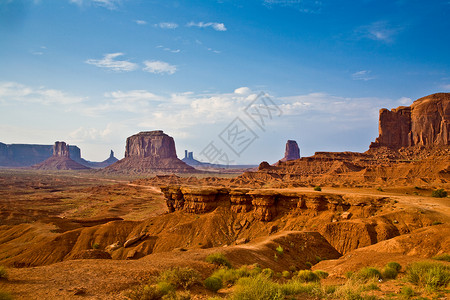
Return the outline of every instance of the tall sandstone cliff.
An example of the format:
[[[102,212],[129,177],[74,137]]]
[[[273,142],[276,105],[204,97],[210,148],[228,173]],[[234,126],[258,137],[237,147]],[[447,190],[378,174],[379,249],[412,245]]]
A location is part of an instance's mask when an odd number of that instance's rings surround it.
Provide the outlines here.
[[[127,138],[126,147],[125,158],[104,169],[106,172],[134,174],[160,172],[173,172],[177,173],[194,172],[197,170],[177,158],[174,139],[166,134],[159,130],[157,131],[148,131],[139,133]]]
[[[412,146],[425,146],[429,147],[438,146],[446,146],[450,145],[450,93],[436,93],[416,100],[411,106],[407,107],[402,106],[392,110],[380,109],[379,126],[379,136],[374,143],[371,144],[370,148],[375,148],[384,146],[395,149]]]
[[[300,150],[296,141],[294,140],[288,140],[286,143],[285,154],[284,158],[281,159],[282,162],[286,161],[295,160],[300,158]]]

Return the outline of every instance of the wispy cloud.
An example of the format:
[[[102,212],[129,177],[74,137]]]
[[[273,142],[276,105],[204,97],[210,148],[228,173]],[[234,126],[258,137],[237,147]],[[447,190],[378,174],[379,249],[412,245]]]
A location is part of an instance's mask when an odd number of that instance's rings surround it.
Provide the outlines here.
[[[149,60],[145,61],[144,62],[145,67],[143,69],[144,71],[157,74],[173,74],[177,71],[177,67],[166,62],[156,60],[148,61]]]
[[[445,84],[441,86],[444,90],[446,90],[450,91],[450,84]]]
[[[210,27],[217,31],[226,31],[227,29],[224,23],[210,22],[189,22],[189,23],[185,25],[189,27],[194,27],[205,28]]]
[[[322,1],[314,0],[263,0],[263,5],[267,7],[271,8],[274,6],[290,7],[304,13],[318,13],[321,11],[322,7]]]
[[[165,51],[167,51],[173,53],[178,53],[182,51],[179,49],[172,49],[167,47],[161,46],[163,45],[159,45],[155,47],[158,48],[159,48]]]
[[[360,38],[368,38],[373,40],[386,42],[388,43],[393,42],[395,37],[402,29],[400,26],[395,26],[386,21],[378,21],[367,25],[361,26],[355,30],[356,35]]]
[[[36,49],[30,51],[31,54],[41,56],[39,55],[44,55],[46,50],[47,50],[47,47],[46,46],[43,46],[39,47],[36,51]]]
[[[139,25],[145,25],[148,23],[144,20],[134,20],[135,23]]]
[[[369,70],[362,70],[357,72],[356,72],[352,74],[353,81],[354,80],[360,80],[367,81],[375,79],[376,78],[372,75],[370,74],[373,73]]]
[[[6,104],[11,103],[11,101],[27,103],[35,103],[43,105],[53,105],[57,104],[64,105],[78,103],[85,101],[87,98],[71,96],[64,92],[59,90],[54,89],[50,89],[43,87],[36,88],[32,87],[22,84],[14,82],[0,82],[0,104]]]
[[[89,59],[85,61],[88,64],[94,65],[98,67],[109,69],[113,71],[119,72],[132,71],[137,69],[138,65],[134,63],[124,60],[115,60],[117,57],[125,55],[122,53],[111,53],[109,54],[105,54],[103,59]]]
[[[160,22],[162,23],[158,23],[153,26],[158,27],[164,29],[175,29],[179,26],[178,25],[177,23],[169,22]]]
[[[121,0],[69,0],[70,3],[72,3],[76,4],[80,6],[85,5],[92,5],[106,8],[111,10],[115,10],[121,2]]]

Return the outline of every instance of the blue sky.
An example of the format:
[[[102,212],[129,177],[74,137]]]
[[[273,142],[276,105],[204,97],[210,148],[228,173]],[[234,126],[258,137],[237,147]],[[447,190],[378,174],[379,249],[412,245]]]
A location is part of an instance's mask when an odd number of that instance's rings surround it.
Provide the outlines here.
[[[119,158],[123,157],[126,137],[141,131],[161,129],[175,138],[179,158],[187,148],[200,160],[208,159],[199,155],[211,142],[234,163],[258,163],[264,159],[272,163],[283,157],[285,140],[296,139],[304,156],[311,155],[316,151],[365,151],[377,135],[378,109],[411,104],[413,100],[432,93],[450,91],[450,17],[450,1],[377,1],[277,0],[221,1],[67,0],[0,0],[0,141],[6,143],[28,143],[51,144],[58,139],[80,146],[84,158],[91,160],[104,160],[112,148]],[[221,135],[237,117],[255,137],[242,151],[238,151]],[[259,95],[264,95],[276,109],[260,127],[246,112],[246,107],[261,105]]]

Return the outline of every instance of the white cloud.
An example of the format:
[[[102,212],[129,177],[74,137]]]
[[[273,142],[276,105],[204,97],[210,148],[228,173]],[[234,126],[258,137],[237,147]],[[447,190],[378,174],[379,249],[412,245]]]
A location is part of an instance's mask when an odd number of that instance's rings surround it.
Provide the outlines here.
[[[371,75],[371,71],[369,70],[363,70],[356,72],[352,74],[353,81],[354,80],[360,80],[367,81],[375,79],[375,77]]]
[[[121,2],[121,0],[69,0],[70,3],[72,3],[76,4],[80,6],[85,5],[92,5],[106,8],[112,10],[117,9],[117,7]]]
[[[112,70],[117,72],[132,71],[138,68],[138,65],[134,63],[128,61],[120,60],[116,60],[114,59],[125,54],[121,53],[111,53],[109,54],[105,54],[103,59],[89,59],[85,61],[88,64],[94,65],[98,67],[105,68]]]
[[[169,22],[163,22],[156,24],[153,26],[158,27],[164,29],[175,29],[179,26],[178,25],[177,23]]]
[[[77,97],[68,95],[62,91],[54,89],[48,89],[44,87],[35,88],[24,85],[19,83],[13,82],[0,82],[0,104],[4,104],[8,105],[12,101],[27,103],[35,103],[45,105],[66,105],[70,104],[81,103],[87,99],[82,97]]]
[[[401,27],[392,25],[386,21],[378,21],[368,25],[362,26],[354,30],[359,38],[368,38],[373,40],[382,41],[388,43],[394,42],[394,38],[402,29]]]
[[[400,105],[403,106],[407,106],[411,105],[413,101],[412,100],[411,98],[406,97],[402,97],[397,100]]]
[[[235,94],[246,95],[250,93],[252,91],[247,87],[241,87],[234,90],[234,92]]]
[[[144,20],[135,20],[135,23],[139,25],[145,25],[148,23]]]
[[[158,48],[159,48],[165,51],[167,51],[173,53],[178,53],[182,51],[179,49],[172,49],[167,47],[161,46],[163,45],[159,45],[155,47]]]
[[[217,31],[226,31],[227,29],[224,24],[225,23],[209,22],[199,22],[197,23],[193,22],[189,22],[186,26],[190,27],[194,27],[205,28],[210,27]]]
[[[177,71],[177,67],[168,63],[161,61],[154,60],[150,61],[146,60],[148,61],[144,61],[144,63],[145,67],[143,69],[144,71],[157,74],[165,74],[163,73],[169,74],[173,74]]]

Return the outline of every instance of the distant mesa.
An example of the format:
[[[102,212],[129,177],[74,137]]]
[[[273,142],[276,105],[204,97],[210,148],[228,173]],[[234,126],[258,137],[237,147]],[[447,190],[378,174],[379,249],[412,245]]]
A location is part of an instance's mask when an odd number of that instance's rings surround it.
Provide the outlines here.
[[[76,162],[70,158],[69,147],[65,142],[61,142],[57,141],[53,147],[53,156],[41,163],[36,165],[32,166],[32,168],[42,170],[85,170],[90,168]]]
[[[20,167],[29,167],[40,163],[53,156],[53,145],[18,144],[8,144],[0,143],[0,166],[13,168]],[[112,151],[110,157],[104,161],[100,162],[94,162],[86,160],[81,157],[81,152],[80,148],[74,145],[68,145],[70,158],[80,164],[90,168],[102,168],[110,165],[118,160]]]
[[[450,145],[450,93],[436,93],[416,100],[412,105],[407,107],[403,106],[390,110],[384,108],[380,110],[379,123],[379,137],[370,146],[370,148],[387,147],[393,149],[398,149],[403,147],[418,146],[432,147],[435,146],[446,146]]]
[[[208,163],[199,161],[194,158],[193,152],[191,152],[187,150],[185,150],[185,157],[181,160],[184,162],[189,165],[198,169],[210,171],[212,170],[223,169],[227,169],[227,172],[237,172],[242,171],[247,169],[251,169],[257,167],[256,165],[241,165],[231,164],[234,161],[230,161],[230,164]]]
[[[295,160],[300,158],[300,150],[296,141],[294,140],[289,140],[286,142],[285,157],[280,160],[284,162],[286,161]]]
[[[192,172],[196,172],[196,170],[179,159],[176,154],[175,144],[174,139],[160,130],[156,131],[147,131],[136,134],[127,138],[126,145],[125,158],[116,162],[105,169],[106,172],[133,174],[163,172],[183,173]]]

